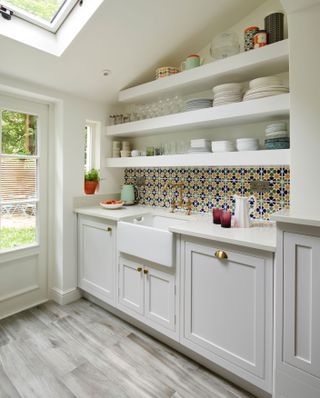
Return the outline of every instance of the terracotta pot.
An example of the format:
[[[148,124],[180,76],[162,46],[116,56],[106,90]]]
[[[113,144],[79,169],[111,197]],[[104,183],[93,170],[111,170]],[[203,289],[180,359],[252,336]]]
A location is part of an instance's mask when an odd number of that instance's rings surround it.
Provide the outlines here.
[[[99,184],[99,182],[97,181],[86,181],[85,179],[84,188],[85,194],[94,194]]]

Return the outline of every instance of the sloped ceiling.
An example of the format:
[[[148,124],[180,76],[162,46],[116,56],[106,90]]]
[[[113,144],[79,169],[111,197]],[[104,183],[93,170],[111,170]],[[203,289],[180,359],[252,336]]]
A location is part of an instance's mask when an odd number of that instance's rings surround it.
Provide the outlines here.
[[[60,58],[56,57],[6,38],[0,36],[0,48],[1,52],[0,73],[74,94],[83,97],[109,103],[116,102],[118,90],[152,79],[156,67],[163,65],[179,65],[185,56],[204,47],[215,34],[228,28],[264,2],[263,0],[105,0],[95,14]],[[111,69],[111,75],[103,78],[102,69]]]

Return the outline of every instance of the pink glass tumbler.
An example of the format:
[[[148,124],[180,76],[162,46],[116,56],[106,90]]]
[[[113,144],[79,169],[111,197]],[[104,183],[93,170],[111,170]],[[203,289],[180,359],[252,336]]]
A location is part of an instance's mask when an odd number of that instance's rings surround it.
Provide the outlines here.
[[[232,227],[231,226],[231,219],[232,215],[231,211],[225,210],[227,211],[223,211],[221,215],[221,227],[228,228]]]
[[[217,208],[213,208],[212,212],[213,216],[213,223],[216,224],[221,224],[221,217],[223,210],[224,209]]]

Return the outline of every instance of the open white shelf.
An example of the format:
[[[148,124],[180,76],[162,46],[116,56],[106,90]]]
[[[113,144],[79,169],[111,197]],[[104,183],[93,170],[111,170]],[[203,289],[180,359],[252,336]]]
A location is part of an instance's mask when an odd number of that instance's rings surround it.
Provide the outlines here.
[[[285,72],[289,71],[289,49],[288,40],[284,40],[279,42],[257,49],[235,55],[231,57],[213,62],[204,65],[175,75],[160,79],[123,90],[119,92],[119,101],[136,103],[155,100],[165,95],[182,94],[190,94],[211,89],[214,85],[232,82],[240,82],[250,80],[258,77]]]
[[[290,149],[284,150],[267,150],[253,151],[233,152],[198,154],[181,154],[164,156],[116,158],[107,158],[105,161],[105,166],[112,168],[131,168],[154,167],[162,167],[205,166],[260,166],[283,165],[290,165]]]
[[[215,127],[215,126],[250,123],[262,120],[272,120],[276,118],[289,116],[290,98],[290,94],[282,94],[280,95],[254,100],[198,110],[169,115],[137,121],[107,127],[106,132],[106,136],[123,137],[130,137],[168,133],[185,130]]]

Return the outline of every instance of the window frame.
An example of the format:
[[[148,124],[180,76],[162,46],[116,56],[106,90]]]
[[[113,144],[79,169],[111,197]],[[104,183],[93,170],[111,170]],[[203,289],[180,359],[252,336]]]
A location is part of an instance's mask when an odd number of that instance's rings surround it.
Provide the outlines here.
[[[101,146],[100,148],[101,132],[101,124],[96,121],[86,120],[85,124],[85,128],[87,128],[87,139],[85,143],[85,150],[87,153],[87,160],[84,165],[85,172],[87,172],[94,168],[100,170],[100,154]]]
[[[1,160],[10,158],[17,159],[31,159],[36,161],[36,189],[34,198],[24,199],[15,199],[11,201],[3,201],[0,195],[0,210],[1,210],[3,206],[12,204],[16,205],[31,204],[35,204],[36,208],[35,221],[36,221],[35,225],[36,233],[35,240],[31,243],[26,245],[22,245],[10,248],[0,249],[0,254],[10,252],[12,252],[39,246],[41,238],[40,233],[41,228],[40,201],[41,182],[40,171],[40,158],[42,149],[41,134],[40,135],[41,127],[41,119],[44,116],[39,113],[33,111],[32,106],[28,109],[22,109],[25,107],[11,106],[8,102],[8,106],[0,103],[0,174],[1,172]],[[2,152],[2,112],[4,111],[14,112],[32,115],[37,117],[36,144],[36,155],[8,154]],[[0,211],[0,229],[1,225],[2,212]]]
[[[13,11],[13,16],[14,16],[48,31],[55,34],[59,29],[70,13],[74,8],[74,7],[81,2],[78,0],[65,0],[56,12],[51,21],[49,22],[39,17],[20,8],[9,3],[5,0],[0,0],[0,4],[7,9]]]

